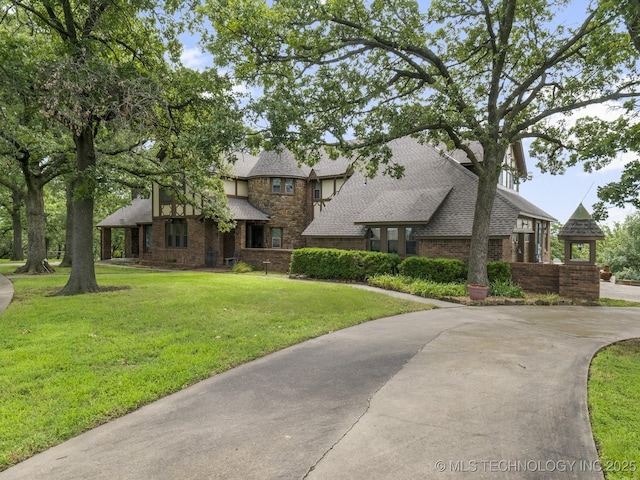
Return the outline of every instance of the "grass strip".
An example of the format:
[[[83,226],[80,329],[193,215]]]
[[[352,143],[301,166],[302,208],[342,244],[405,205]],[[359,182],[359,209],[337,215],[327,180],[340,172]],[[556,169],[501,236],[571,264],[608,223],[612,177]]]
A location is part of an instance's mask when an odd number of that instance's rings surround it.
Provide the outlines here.
[[[602,468],[608,480],[619,480],[640,479],[640,339],[633,339],[614,344],[603,349],[592,359],[588,385],[588,400],[593,433],[599,453]]]
[[[343,285],[296,281],[270,277],[186,272],[152,273],[113,268],[99,275],[98,281],[106,292],[70,297],[49,296],[66,284],[66,274],[14,278],[15,293],[13,302],[0,319],[0,470],[98,425],[224,370],[307,339],[373,319],[431,307]]]

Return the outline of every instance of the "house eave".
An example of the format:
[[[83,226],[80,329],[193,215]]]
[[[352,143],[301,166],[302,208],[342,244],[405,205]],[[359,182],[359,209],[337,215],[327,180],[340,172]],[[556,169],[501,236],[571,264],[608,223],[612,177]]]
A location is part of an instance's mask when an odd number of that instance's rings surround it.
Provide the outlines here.
[[[363,225],[368,227],[396,226],[422,226],[426,225],[429,221],[417,221],[395,220],[388,220],[384,221],[371,222],[365,221],[357,221],[353,224],[359,225]]]

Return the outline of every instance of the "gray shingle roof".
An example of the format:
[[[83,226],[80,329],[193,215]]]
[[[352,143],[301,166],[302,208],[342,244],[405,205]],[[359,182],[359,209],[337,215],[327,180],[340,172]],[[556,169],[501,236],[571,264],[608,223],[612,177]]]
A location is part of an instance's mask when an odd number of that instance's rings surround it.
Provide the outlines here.
[[[393,155],[393,160],[405,167],[404,177],[400,180],[382,176],[365,180],[361,172],[356,172],[306,229],[302,235],[309,236],[364,236],[367,224],[388,223],[424,222],[416,231],[417,237],[471,237],[478,178],[452,158],[430,145],[408,137],[389,142]],[[524,199],[516,192],[499,189],[492,211],[490,227],[490,236],[505,236],[512,234],[519,214],[553,221],[551,216]]]
[[[244,152],[234,153],[235,161],[232,165],[232,169],[235,176],[239,178],[247,178],[252,170],[255,166],[259,158]]]
[[[557,219],[553,217],[521,196],[519,193],[501,186],[498,186],[498,190],[497,195],[503,198],[506,202],[511,203],[514,207],[519,209],[522,215],[529,216],[543,220],[551,221],[552,222],[557,221]]]
[[[605,235],[586,209],[581,203],[568,221],[562,228],[558,234],[558,238],[561,240],[573,239],[600,240],[605,238]]]
[[[132,200],[130,205],[124,206],[97,224],[98,227],[109,228],[122,228],[135,227],[140,224],[152,224],[152,212],[151,199],[143,199],[138,197]]]
[[[152,206],[151,199],[145,199],[135,198],[130,205],[123,207],[96,225],[99,227],[106,228],[128,228],[135,227],[140,224],[152,224]],[[267,221],[270,217],[265,213],[253,206],[245,199],[231,197],[227,200],[234,219],[241,220]]]
[[[310,172],[311,168],[307,166],[299,166],[293,154],[288,150],[282,150],[281,152],[269,151],[265,151],[261,152],[255,165],[251,170],[248,177],[278,177],[301,178],[306,179]]]
[[[317,164],[312,167],[312,173],[316,175],[318,178],[329,177],[333,177],[343,175],[349,172],[352,160],[342,156],[334,160],[330,159],[326,152],[322,151],[321,153],[321,157]]]
[[[430,190],[417,189],[407,190],[392,190],[383,192],[362,212],[355,217],[355,222],[367,225],[386,223],[427,223],[444,200],[452,187],[443,187]]]
[[[234,219],[239,220],[268,221],[269,217],[265,212],[263,212],[252,205],[246,199],[230,197],[227,200]]]

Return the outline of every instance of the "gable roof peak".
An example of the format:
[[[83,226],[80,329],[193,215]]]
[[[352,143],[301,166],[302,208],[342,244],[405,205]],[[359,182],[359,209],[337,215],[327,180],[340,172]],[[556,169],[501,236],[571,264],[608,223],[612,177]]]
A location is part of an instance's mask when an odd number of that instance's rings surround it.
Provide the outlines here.
[[[593,219],[581,202],[571,217],[563,227],[558,234],[558,239],[563,240],[569,240],[578,238],[596,240],[600,240],[606,238],[604,233]]]
[[[307,178],[310,171],[310,167],[303,165],[299,165],[293,153],[289,150],[284,148],[278,151],[270,150],[265,150],[260,153],[257,161],[248,176],[251,177],[282,177]]]
[[[593,219],[591,215],[586,209],[582,203],[579,204],[579,205],[573,213],[570,218],[570,220],[588,220]]]

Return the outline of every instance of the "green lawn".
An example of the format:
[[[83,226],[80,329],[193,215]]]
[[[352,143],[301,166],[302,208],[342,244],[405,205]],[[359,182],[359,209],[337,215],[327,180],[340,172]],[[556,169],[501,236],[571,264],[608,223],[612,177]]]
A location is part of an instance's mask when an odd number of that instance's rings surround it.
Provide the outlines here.
[[[264,276],[184,272],[164,273],[100,266],[98,281],[108,292],[71,297],[49,296],[66,284],[66,273],[13,278],[15,293],[13,301],[0,320],[0,470],[77,434],[214,374],[255,358],[310,338],[376,318],[431,307],[337,284],[299,281]]]
[[[608,480],[640,479],[640,338],[618,343],[601,350],[592,361],[588,386],[588,397],[593,433],[599,450],[600,460]]]

